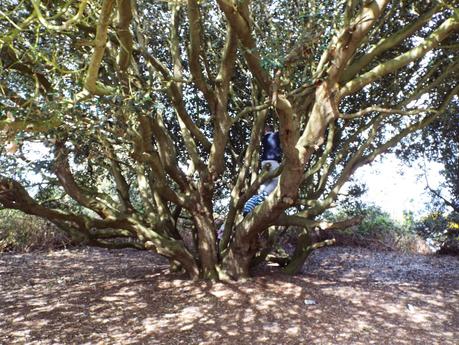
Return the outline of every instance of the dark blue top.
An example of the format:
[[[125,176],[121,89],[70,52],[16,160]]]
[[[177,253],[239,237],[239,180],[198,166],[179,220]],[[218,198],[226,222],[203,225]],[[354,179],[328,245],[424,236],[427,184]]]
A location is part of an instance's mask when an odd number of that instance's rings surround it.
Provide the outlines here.
[[[279,132],[269,132],[264,135],[262,142],[262,150],[261,159],[262,161],[269,160],[273,160],[281,162],[282,158],[282,150],[280,144]]]

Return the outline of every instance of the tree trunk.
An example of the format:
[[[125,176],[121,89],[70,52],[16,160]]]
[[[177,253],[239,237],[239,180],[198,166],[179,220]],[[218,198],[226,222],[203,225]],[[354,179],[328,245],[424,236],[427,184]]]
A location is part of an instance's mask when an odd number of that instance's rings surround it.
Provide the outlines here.
[[[193,214],[193,221],[194,221],[198,236],[198,248],[197,248],[199,255],[202,274],[203,279],[218,280],[218,274],[216,266],[218,262],[217,251],[216,230],[215,230],[211,213],[206,212],[203,214]]]
[[[283,270],[286,274],[294,275],[301,271],[305,261],[313,250],[312,243],[312,238],[310,234],[307,229],[303,229],[298,239],[295,251],[290,262]]]
[[[164,256],[169,259],[170,263],[176,261],[184,268],[188,275],[191,279],[196,280],[200,278],[200,272],[198,264],[193,256],[180,241],[171,241],[166,239],[162,245],[155,244],[153,241],[146,241],[144,245],[146,249],[150,249],[159,254]]]
[[[272,251],[274,245],[277,239],[279,233],[278,229],[274,226],[271,227],[266,231],[261,234],[261,239],[259,240],[261,249],[259,253],[257,255],[252,261],[252,266],[254,267],[263,262],[271,251]]]
[[[246,237],[243,237],[238,234],[235,235],[234,242],[230,246],[227,251],[224,255],[223,260],[223,265],[229,276],[234,279],[247,278],[250,274],[250,268],[252,265],[253,258],[255,254],[258,249],[258,246],[255,239],[250,239]]]
[[[182,264],[176,260],[170,259],[169,260],[169,271],[172,273],[184,272],[182,271],[184,270]]]
[[[194,259],[190,260],[188,258],[184,259],[175,258],[183,267],[185,270],[188,276],[193,280],[198,280],[200,277],[200,271]]]
[[[248,254],[248,252],[240,251],[235,250],[234,247],[229,249],[229,250],[223,261],[225,269],[229,276],[233,279],[237,280],[241,278],[249,277],[250,273],[250,268],[253,255]]]

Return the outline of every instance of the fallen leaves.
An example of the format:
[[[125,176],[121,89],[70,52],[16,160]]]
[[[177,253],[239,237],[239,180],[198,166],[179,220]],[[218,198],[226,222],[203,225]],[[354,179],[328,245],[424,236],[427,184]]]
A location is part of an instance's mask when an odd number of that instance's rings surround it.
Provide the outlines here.
[[[459,274],[459,266],[454,258],[404,256],[361,249],[333,247],[313,253],[303,275],[294,277],[282,275],[276,268],[266,267],[244,282],[223,283],[191,282],[178,275],[168,273],[167,261],[151,253],[128,250],[118,251],[90,248],[18,255],[0,254],[0,343],[11,344],[95,343],[130,344],[138,343],[159,344],[239,344],[351,344],[392,343],[395,338],[399,344],[428,343],[455,344],[459,320],[459,283],[456,278]]]

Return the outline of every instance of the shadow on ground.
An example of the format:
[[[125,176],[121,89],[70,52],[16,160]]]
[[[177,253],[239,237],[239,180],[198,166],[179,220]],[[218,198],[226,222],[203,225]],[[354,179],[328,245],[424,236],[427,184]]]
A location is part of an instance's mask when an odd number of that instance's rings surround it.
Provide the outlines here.
[[[0,255],[0,344],[239,344],[456,344],[459,337],[459,259],[450,257],[398,256],[392,253],[375,253],[360,248],[327,248],[312,257],[302,276],[290,277],[276,273],[278,269],[268,267],[247,281],[228,284],[195,283],[167,273],[167,263],[153,254],[131,251],[111,251],[93,248],[61,251],[46,254]],[[304,300],[313,300],[316,304],[307,305]]]

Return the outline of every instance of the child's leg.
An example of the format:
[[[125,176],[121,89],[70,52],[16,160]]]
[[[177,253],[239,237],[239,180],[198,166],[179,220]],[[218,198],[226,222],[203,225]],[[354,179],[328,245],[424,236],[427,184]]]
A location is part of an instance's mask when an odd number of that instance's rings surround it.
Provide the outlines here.
[[[278,183],[279,177],[275,177],[275,178],[265,182],[262,189],[260,186],[261,192],[263,192],[267,195],[271,194],[274,189],[276,188]]]
[[[253,211],[255,208],[257,206],[263,202],[267,195],[263,191],[261,194],[257,195],[253,195],[245,204],[243,210],[243,214],[244,216]]]
[[[265,182],[260,186],[258,190],[258,194],[260,194],[263,192],[267,195],[268,195],[276,188],[279,178],[280,177],[276,177],[276,178],[269,180]],[[272,160],[268,160],[266,161],[262,161],[262,170],[264,170],[264,167],[269,164],[269,170],[267,171],[272,171],[278,168],[279,166],[279,162]]]

